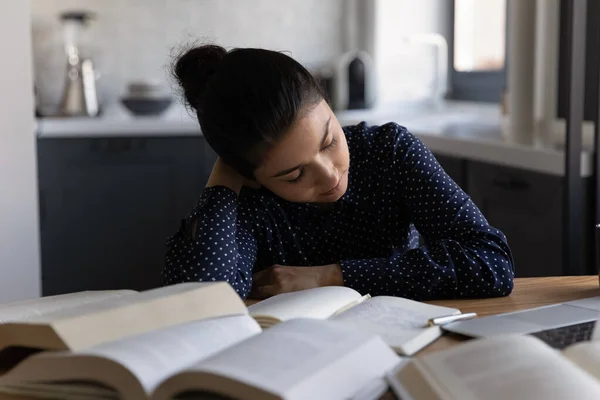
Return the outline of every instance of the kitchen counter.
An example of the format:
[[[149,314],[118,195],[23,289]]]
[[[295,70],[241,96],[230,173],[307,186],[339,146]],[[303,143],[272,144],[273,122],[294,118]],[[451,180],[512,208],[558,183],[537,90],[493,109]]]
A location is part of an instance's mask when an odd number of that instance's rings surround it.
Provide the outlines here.
[[[393,109],[363,110],[337,112],[336,115],[342,126],[355,124],[365,121],[370,124],[381,124],[393,121],[405,126],[425,143],[434,153],[496,164],[559,176],[564,175],[564,152],[559,148],[518,144],[511,141],[502,134],[500,113],[498,107],[493,105],[456,102],[446,102],[442,105],[434,108]],[[56,138],[90,138],[168,136],[190,136],[202,135],[197,122],[188,111],[174,104],[162,117],[132,117],[122,109],[114,108],[109,110],[101,117],[92,119],[88,118],[42,118],[37,120],[36,132],[39,138],[47,139]],[[581,159],[581,173],[583,177],[591,176],[593,169],[593,158],[590,151],[583,151]]]

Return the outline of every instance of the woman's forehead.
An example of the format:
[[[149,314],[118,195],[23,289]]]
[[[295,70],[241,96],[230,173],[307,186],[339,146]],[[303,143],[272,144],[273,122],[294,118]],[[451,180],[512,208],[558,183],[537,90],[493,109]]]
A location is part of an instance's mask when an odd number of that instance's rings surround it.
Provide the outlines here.
[[[316,107],[314,107],[295,122],[286,134],[268,150],[259,168],[265,174],[273,175],[282,170],[295,167],[297,165],[309,162],[319,151],[331,116],[331,111],[325,100]]]

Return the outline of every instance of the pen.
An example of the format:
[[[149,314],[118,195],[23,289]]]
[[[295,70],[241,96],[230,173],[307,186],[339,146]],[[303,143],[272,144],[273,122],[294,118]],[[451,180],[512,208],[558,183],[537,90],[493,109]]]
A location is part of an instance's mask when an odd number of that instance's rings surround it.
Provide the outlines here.
[[[478,315],[475,313],[463,313],[465,314],[460,314],[444,316],[433,318],[428,321],[428,326],[442,326],[454,322],[466,320],[475,318]]]

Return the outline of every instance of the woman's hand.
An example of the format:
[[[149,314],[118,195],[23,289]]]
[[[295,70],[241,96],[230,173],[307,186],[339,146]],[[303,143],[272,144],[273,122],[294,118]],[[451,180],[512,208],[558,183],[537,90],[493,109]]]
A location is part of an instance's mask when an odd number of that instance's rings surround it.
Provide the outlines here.
[[[219,186],[224,186],[229,188],[239,195],[242,186],[256,187],[256,183],[248,180],[241,175],[231,167],[223,162],[221,158],[217,158],[207,184],[206,187]]]
[[[324,286],[343,286],[343,278],[341,268],[338,264],[329,264],[331,265],[308,267],[300,267],[276,265],[258,272],[253,275],[253,280],[252,289],[249,297],[256,299],[264,299],[282,293],[292,292],[307,289]]]

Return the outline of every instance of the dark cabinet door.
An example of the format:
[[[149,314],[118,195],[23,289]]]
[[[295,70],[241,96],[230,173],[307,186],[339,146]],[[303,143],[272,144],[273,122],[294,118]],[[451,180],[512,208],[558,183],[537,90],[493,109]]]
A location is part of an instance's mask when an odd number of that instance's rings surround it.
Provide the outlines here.
[[[140,290],[156,287],[159,283],[167,237],[175,232],[181,219],[190,211],[206,183],[214,158],[202,137],[174,137],[168,138],[46,139],[38,139],[43,293],[47,295],[81,290],[130,288]]]
[[[565,275],[576,275],[579,268],[563,264],[563,200],[564,178],[557,176],[526,171],[478,162],[469,162],[468,171],[468,180],[469,194],[491,224],[503,231],[506,235],[515,259],[516,276],[523,277]],[[592,216],[592,178],[584,178],[583,183],[583,192],[581,200],[582,226],[582,239],[579,250],[582,256],[583,268],[586,274],[596,274],[597,271],[593,264],[593,250],[594,226]]]
[[[562,189],[561,178],[553,176],[476,162],[470,162],[468,176],[470,196],[483,213],[490,224],[503,231],[513,252],[516,276],[521,277],[563,275],[562,262]]]

